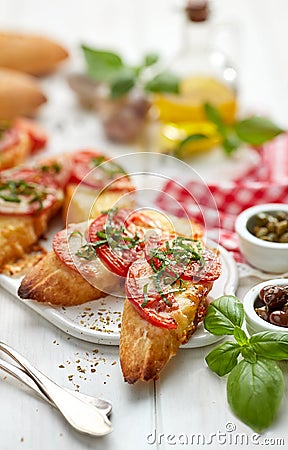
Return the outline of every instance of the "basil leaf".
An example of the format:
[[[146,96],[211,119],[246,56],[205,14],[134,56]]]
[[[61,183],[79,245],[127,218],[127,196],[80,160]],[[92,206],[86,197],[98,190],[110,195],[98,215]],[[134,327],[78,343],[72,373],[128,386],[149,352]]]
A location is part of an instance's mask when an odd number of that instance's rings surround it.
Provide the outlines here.
[[[209,103],[205,103],[204,105],[204,109],[207,119],[216,125],[219,132],[225,139],[226,136],[226,126],[223,121],[218,111],[213,105]]]
[[[228,402],[233,412],[237,417],[254,430],[259,433],[270,425],[275,417],[283,395],[284,387],[283,374],[275,362],[270,360],[259,358],[256,363],[252,364],[243,360],[233,368],[228,377],[227,386],[227,396]]]
[[[249,340],[245,333],[240,327],[236,326],[234,329],[234,337],[235,339],[241,347],[242,346],[248,344]]]
[[[204,326],[207,330],[213,334],[218,335],[233,335],[235,326],[241,327],[244,319],[244,310],[243,305],[240,300],[235,297],[231,295],[226,295],[228,296],[223,296],[215,300],[208,306],[206,316],[204,322]]]
[[[285,332],[269,332],[260,332],[251,336],[250,340],[250,344],[253,349],[257,355],[265,357],[271,359],[279,360],[288,359],[288,334]]]
[[[162,72],[147,82],[143,88],[147,91],[158,93],[156,92],[163,92],[179,94],[179,78],[173,74],[169,72]]]
[[[87,69],[88,75],[92,78],[98,81],[109,81],[113,79],[124,67],[123,61],[119,55],[115,53],[101,50],[93,49],[85,45],[81,46],[85,58]]]
[[[223,149],[224,149],[226,154],[229,156],[239,147],[241,142],[240,141],[235,135],[229,135],[224,138],[222,143]]]
[[[149,53],[145,55],[144,59],[144,63],[145,67],[148,67],[153,65],[158,62],[159,58],[159,55],[155,53]]]
[[[257,355],[256,354],[253,350],[249,345],[248,345],[241,347],[241,353],[243,357],[247,362],[252,363],[256,363],[257,359]]]
[[[175,150],[174,155],[179,157],[180,155],[182,158],[185,154],[185,148],[183,151],[183,147],[192,142],[195,142],[200,140],[207,139],[207,136],[199,133],[200,134],[195,134],[187,136],[187,137],[180,142],[178,148]]]
[[[125,74],[121,76],[120,77],[113,80],[110,85],[110,95],[112,99],[115,99],[120,97],[126,94],[134,87],[135,83],[135,79],[132,75],[126,74],[125,76]]]
[[[206,362],[210,369],[218,375],[222,376],[228,373],[235,367],[237,363],[237,359],[240,353],[240,348],[238,344],[233,342],[226,342],[219,345],[210,352],[205,358]]]
[[[267,118],[261,117],[252,117],[247,119],[242,120],[235,123],[235,131],[240,139],[245,142],[254,145],[260,145],[272,139],[278,135],[284,132],[284,130],[280,128]]]

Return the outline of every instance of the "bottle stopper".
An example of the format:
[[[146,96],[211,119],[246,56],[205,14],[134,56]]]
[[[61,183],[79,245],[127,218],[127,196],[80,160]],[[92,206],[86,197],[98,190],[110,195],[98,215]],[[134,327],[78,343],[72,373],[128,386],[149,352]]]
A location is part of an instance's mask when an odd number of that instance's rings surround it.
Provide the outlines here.
[[[194,22],[202,22],[207,20],[209,15],[209,8],[208,1],[206,0],[189,0],[185,9],[188,19]]]

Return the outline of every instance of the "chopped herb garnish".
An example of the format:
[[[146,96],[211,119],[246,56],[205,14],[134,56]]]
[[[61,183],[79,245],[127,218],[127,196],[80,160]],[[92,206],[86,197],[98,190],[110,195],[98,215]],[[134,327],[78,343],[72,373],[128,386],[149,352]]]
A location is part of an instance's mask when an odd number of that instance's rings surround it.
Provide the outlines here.
[[[69,239],[76,236],[80,236],[82,238],[84,237],[82,232],[79,231],[79,230],[75,230],[69,235],[68,239]]]
[[[28,205],[39,201],[39,210],[43,209],[43,202],[46,198],[47,194],[46,190],[39,185],[35,183],[29,183],[23,180],[19,180],[15,181],[13,180],[9,180],[0,184],[0,192],[2,192],[0,196],[1,199],[7,202],[17,203],[21,203],[22,200],[24,200],[23,197],[27,199]]]
[[[124,169],[114,162],[110,160],[108,160],[103,156],[99,156],[97,157],[93,157],[91,160],[92,167],[96,168],[97,167],[103,171],[109,178],[112,178],[116,176],[121,174],[123,175],[127,175],[126,171]]]
[[[7,202],[9,202],[20,203],[21,201],[20,199],[11,195],[12,196],[1,194],[0,193],[0,198]]]
[[[144,301],[141,306],[143,308],[145,308],[147,305],[149,301],[148,292],[148,283],[144,285],[143,290],[144,297]]]
[[[202,269],[205,263],[202,253],[202,247],[201,242],[193,239],[181,237],[177,237],[172,241],[166,241],[161,247],[151,248],[149,256],[149,263],[154,273],[152,277],[153,282],[157,291],[168,306],[173,306],[167,295],[177,292],[182,292],[186,290],[186,287],[181,277],[192,262],[199,262],[199,271]],[[180,284],[173,289],[167,290],[167,287],[177,284]]]
[[[76,255],[77,256],[86,260],[92,261],[90,260],[92,260],[97,256],[94,248],[92,244],[91,246],[91,243],[87,243],[87,244],[81,246],[79,250],[75,253]]]
[[[60,173],[61,169],[62,169],[62,165],[56,162],[55,163],[48,165],[50,164],[44,165],[43,164],[40,168],[42,172],[47,173],[57,174]]]

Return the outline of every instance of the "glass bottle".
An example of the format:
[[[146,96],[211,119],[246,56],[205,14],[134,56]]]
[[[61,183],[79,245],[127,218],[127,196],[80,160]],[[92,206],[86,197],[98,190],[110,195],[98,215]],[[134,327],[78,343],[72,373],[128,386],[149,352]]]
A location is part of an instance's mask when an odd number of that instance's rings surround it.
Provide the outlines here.
[[[185,9],[185,22],[182,28],[182,44],[179,52],[174,58],[168,69],[180,78],[179,94],[158,94],[154,96],[154,104],[158,111],[160,122],[160,150],[177,154],[179,143],[189,135],[198,134],[206,136],[206,138],[187,144],[181,151],[189,156],[195,151],[201,151],[212,147],[219,143],[220,138],[213,123],[208,121],[204,109],[204,104],[209,103],[216,107],[225,122],[230,124],[234,121],[237,107],[236,96],[236,86],[237,72],[230,64],[225,54],[216,47],[213,32],[213,23],[210,18],[209,4],[207,0],[189,0]]]

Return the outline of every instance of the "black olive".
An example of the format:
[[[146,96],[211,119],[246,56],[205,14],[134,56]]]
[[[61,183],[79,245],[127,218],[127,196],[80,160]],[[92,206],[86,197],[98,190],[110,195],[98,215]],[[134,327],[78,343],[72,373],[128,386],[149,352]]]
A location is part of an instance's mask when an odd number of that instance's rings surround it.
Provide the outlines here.
[[[288,327],[288,312],[279,310],[271,312],[269,319],[270,323],[275,325],[284,327]]]
[[[269,319],[269,314],[270,314],[269,310],[267,306],[262,306],[264,307],[256,308],[255,307],[255,311],[260,318],[266,321],[270,320]]]
[[[266,305],[271,309],[281,309],[287,301],[287,293],[285,289],[281,286],[265,286],[260,292],[259,296],[262,301]]]

